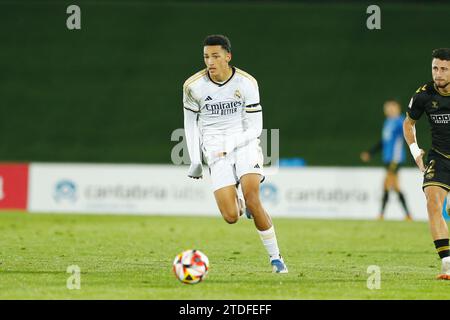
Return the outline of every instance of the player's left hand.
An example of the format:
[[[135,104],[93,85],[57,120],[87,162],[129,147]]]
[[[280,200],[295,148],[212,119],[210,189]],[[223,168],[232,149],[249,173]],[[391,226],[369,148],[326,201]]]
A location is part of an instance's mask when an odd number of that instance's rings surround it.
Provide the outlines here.
[[[420,154],[415,160],[416,163],[421,172],[425,172],[426,169],[424,164],[423,157],[425,154],[424,150],[420,149],[421,153]]]

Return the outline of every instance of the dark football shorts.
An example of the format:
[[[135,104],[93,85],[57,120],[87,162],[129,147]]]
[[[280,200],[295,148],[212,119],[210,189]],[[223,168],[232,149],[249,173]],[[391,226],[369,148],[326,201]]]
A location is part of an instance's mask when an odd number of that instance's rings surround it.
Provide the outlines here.
[[[400,166],[400,164],[395,162],[391,162],[389,163],[385,163],[385,167],[388,172],[396,174],[398,173]]]
[[[426,167],[424,174],[423,189],[428,186],[440,186],[450,192],[450,159],[432,149],[428,153]]]

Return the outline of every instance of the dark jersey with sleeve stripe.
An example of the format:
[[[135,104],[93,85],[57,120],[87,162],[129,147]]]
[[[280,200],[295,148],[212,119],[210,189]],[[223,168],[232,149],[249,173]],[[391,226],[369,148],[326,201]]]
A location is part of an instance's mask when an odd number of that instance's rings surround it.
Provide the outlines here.
[[[423,113],[426,113],[430,125],[432,138],[432,148],[445,157],[450,158],[450,94],[444,94],[438,91],[437,90],[433,82],[429,82],[418,89],[410,101],[407,112],[409,117],[414,120],[419,120]]]

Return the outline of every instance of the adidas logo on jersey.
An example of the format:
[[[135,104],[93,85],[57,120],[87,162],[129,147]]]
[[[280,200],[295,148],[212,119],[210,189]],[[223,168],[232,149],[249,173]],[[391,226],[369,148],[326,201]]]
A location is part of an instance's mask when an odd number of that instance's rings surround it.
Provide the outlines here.
[[[209,96],[207,96],[205,100],[205,101],[209,101],[213,99]]]
[[[260,168],[259,164],[257,164],[253,167],[256,168]]]

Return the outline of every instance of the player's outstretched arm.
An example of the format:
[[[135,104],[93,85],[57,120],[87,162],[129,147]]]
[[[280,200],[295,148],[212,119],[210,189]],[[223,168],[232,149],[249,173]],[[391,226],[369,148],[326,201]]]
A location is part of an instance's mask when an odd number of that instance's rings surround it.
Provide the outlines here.
[[[382,150],[382,148],[383,144],[381,140],[378,143],[373,146],[367,151],[363,151],[360,155],[361,160],[364,162],[369,162],[373,156]]]
[[[403,129],[404,137],[410,149],[412,155],[419,169],[423,172],[425,171],[425,168],[423,160],[424,151],[418,147],[416,139],[416,134],[415,125],[416,121],[412,119],[407,115],[403,123]]]
[[[185,108],[184,111],[184,124],[185,136],[191,163],[188,173],[188,177],[196,179],[202,178],[202,172],[203,170],[201,158],[200,141],[199,131],[197,123],[197,113],[194,112]]]

